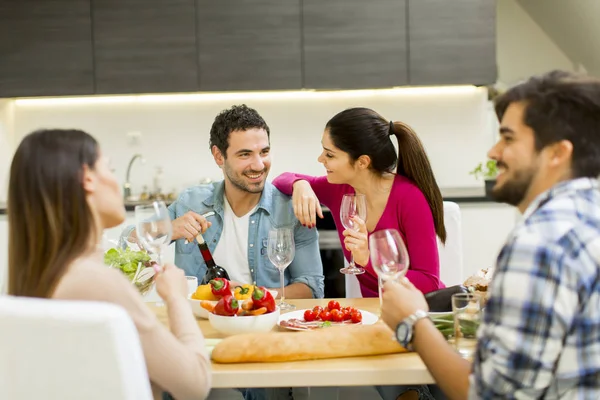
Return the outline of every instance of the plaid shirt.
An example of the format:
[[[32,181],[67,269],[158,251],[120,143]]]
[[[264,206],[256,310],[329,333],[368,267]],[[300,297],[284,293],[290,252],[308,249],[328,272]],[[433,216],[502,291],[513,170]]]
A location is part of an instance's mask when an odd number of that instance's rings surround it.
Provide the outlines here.
[[[486,307],[478,336],[478,346],[470,379],[470,398],[484,399],[499,398],[522,399],[600,399],[600,193],[597,180],[582,178],[563,182],[537,197],[524,214],[524,218],[516,227],[498,256],[496,270],[491,285],[491,295]]]

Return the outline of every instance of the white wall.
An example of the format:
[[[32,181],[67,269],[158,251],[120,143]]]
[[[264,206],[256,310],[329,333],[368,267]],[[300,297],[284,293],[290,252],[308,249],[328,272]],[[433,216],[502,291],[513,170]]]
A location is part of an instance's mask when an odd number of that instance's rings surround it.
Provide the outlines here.
[[[485,155],[493,140],[488,113],[485,89],[462,87],[438,89],[409,89],[381,91],[313,93],[291,97],[285,94],[273,94],[266,97],[249,94],[226,95],[167,96],[114,98],[109,102],[101,98],[62,102],[39,100],[18,100],[15,105],[16,135],[19,140],[27,133],[38,128],[73,127],[84,129],[98,138],[104,151],[111,156],[118,178],[123,181],[128,160],[134,153],[141,152],[147,160],[145,165],[135,165],[132,170],[133,192],[139,192],[144,184],[151,186],[155,167],[161,165],[164,170],[165,190],[180,189],[196,183],[203,177],[218,179],[223,175],[216,166],[208,148],[209,130],[217,113],[233,104],[245,103],[257,109],[271,127],[271,142],[273,158],[271,178],[288,170],[321,175],[324,171],[316,159],[321,150],[320,141],[325,123],[336,113],[348,107],[359,106],[371,107],[388,119],[401,120],[413,126],[424,142],[441,187],[481,186],[468,173]],[[139,131],[143,135],[138,145],[129,144],[127,136],[128,131]]]
[[[498,81],[509,86],[534,74],[538,74],[554,69],[560,69],[572,71],[574,67],[573,63],[557,45],[530,16],[516,0],[497,0],[497,45]],[[544,8],[551,8],[547,1],[534,1]],[[575,2],[559,0],[558,2],[571,4]]]
[[[8,282],[7,283],[8,265],[8,223],[6,215],[0,215],[0,295],[4,294],[7,290]]]
[[[14,124],[13,116],[14,112],[14,101],[9,99],[0,99],[0,203],[6,202],[6,195],[8,183],[8,177],[10,165],[14,149],[14,138],[13,134]]]
[[[595,76],[600,78],[600,26],[598,22],[600,15],[600,2],[596,0],[579,0],[575,1],[553,0],[518,0],[520,4],[544,31],[564,52],[580,68]]]

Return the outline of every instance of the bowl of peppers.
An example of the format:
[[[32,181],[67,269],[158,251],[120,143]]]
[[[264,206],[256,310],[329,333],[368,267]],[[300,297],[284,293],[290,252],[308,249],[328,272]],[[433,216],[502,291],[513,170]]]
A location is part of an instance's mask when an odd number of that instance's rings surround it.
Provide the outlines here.
[[[244,284],[240,286],[233,286],[230,281],[224,278],[216,278],[207,284],[198,286],[195,292],[188,296],[188,300],[196,317],[207,319],[209,314],[208,307],[202,307],[201,303],[214,307],[223,296],[230,295],[238,301],[239,307],[242,307],[243,303],[252,298],[253,293],[255,286],[250,284]],[[268,290],[274,298],[278,295],[276,290]]]
[[[244,301],[237,300],[234,296],[228,295],[221,298],[214,307],[211,303],[205,301],[201,302],[201,306],[209,312],[208,317],[210,323],[215,329],[225,335],[233,335],[252,332],[267,332],[273,329],[279,319],[280,311],[276,304],[273,296],[270,291],[263,287],[254,287],[251,298]]]

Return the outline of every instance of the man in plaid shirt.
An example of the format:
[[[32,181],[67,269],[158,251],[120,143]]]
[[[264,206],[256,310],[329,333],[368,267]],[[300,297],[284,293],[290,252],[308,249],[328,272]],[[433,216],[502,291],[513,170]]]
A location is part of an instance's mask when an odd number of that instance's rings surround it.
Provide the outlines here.
[[[491,293],[478,334],[477,350],[472,365],[457,354],[446,342],[428,318],[419,319],[413,326],[412,343],[440,387],[450,398],[583,399],[600,399],[600,193],[597,178],[600,173],[600,81],[557,71],[526,81],[509,90],[497,100],[496,111],[501,122],[499,141],[487,155],[497,161],[500,173],[493,191],[494,199],[517,206],[524,218],[515,228],[498,256],[495,274],[490,285]],[[407,281],[387,282],[384,287],[382,318],[394,331],[399,323],[419,310],[429,310],[422,294]]]

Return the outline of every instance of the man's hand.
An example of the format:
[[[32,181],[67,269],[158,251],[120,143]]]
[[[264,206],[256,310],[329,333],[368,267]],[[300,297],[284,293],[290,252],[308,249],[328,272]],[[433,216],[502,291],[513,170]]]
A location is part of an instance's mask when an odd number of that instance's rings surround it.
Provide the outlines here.
[[[173,240],[184,238],[191,242],[192,242],[199,233],[204,233],[212,224],[204,217],[192,211],[189,211],[182,216],[172,221],[173,232],[172,239]]]
[[[365,266],[368,264],[370,255],[368,245],[368,236],[365,222],[361,218],[354,216],[353,220],[358,226],[358,230],[350,229],[343,230],[345,248],[352,253],[353,259],[358,265]]]
[[[429,311],[429,307],[422,292],[418,289],[405,277],[397,281],[390,280],[385,282],[383,288],[383,298],[381,314],[381,318],[394,332],[400,322],[418,310]]]

